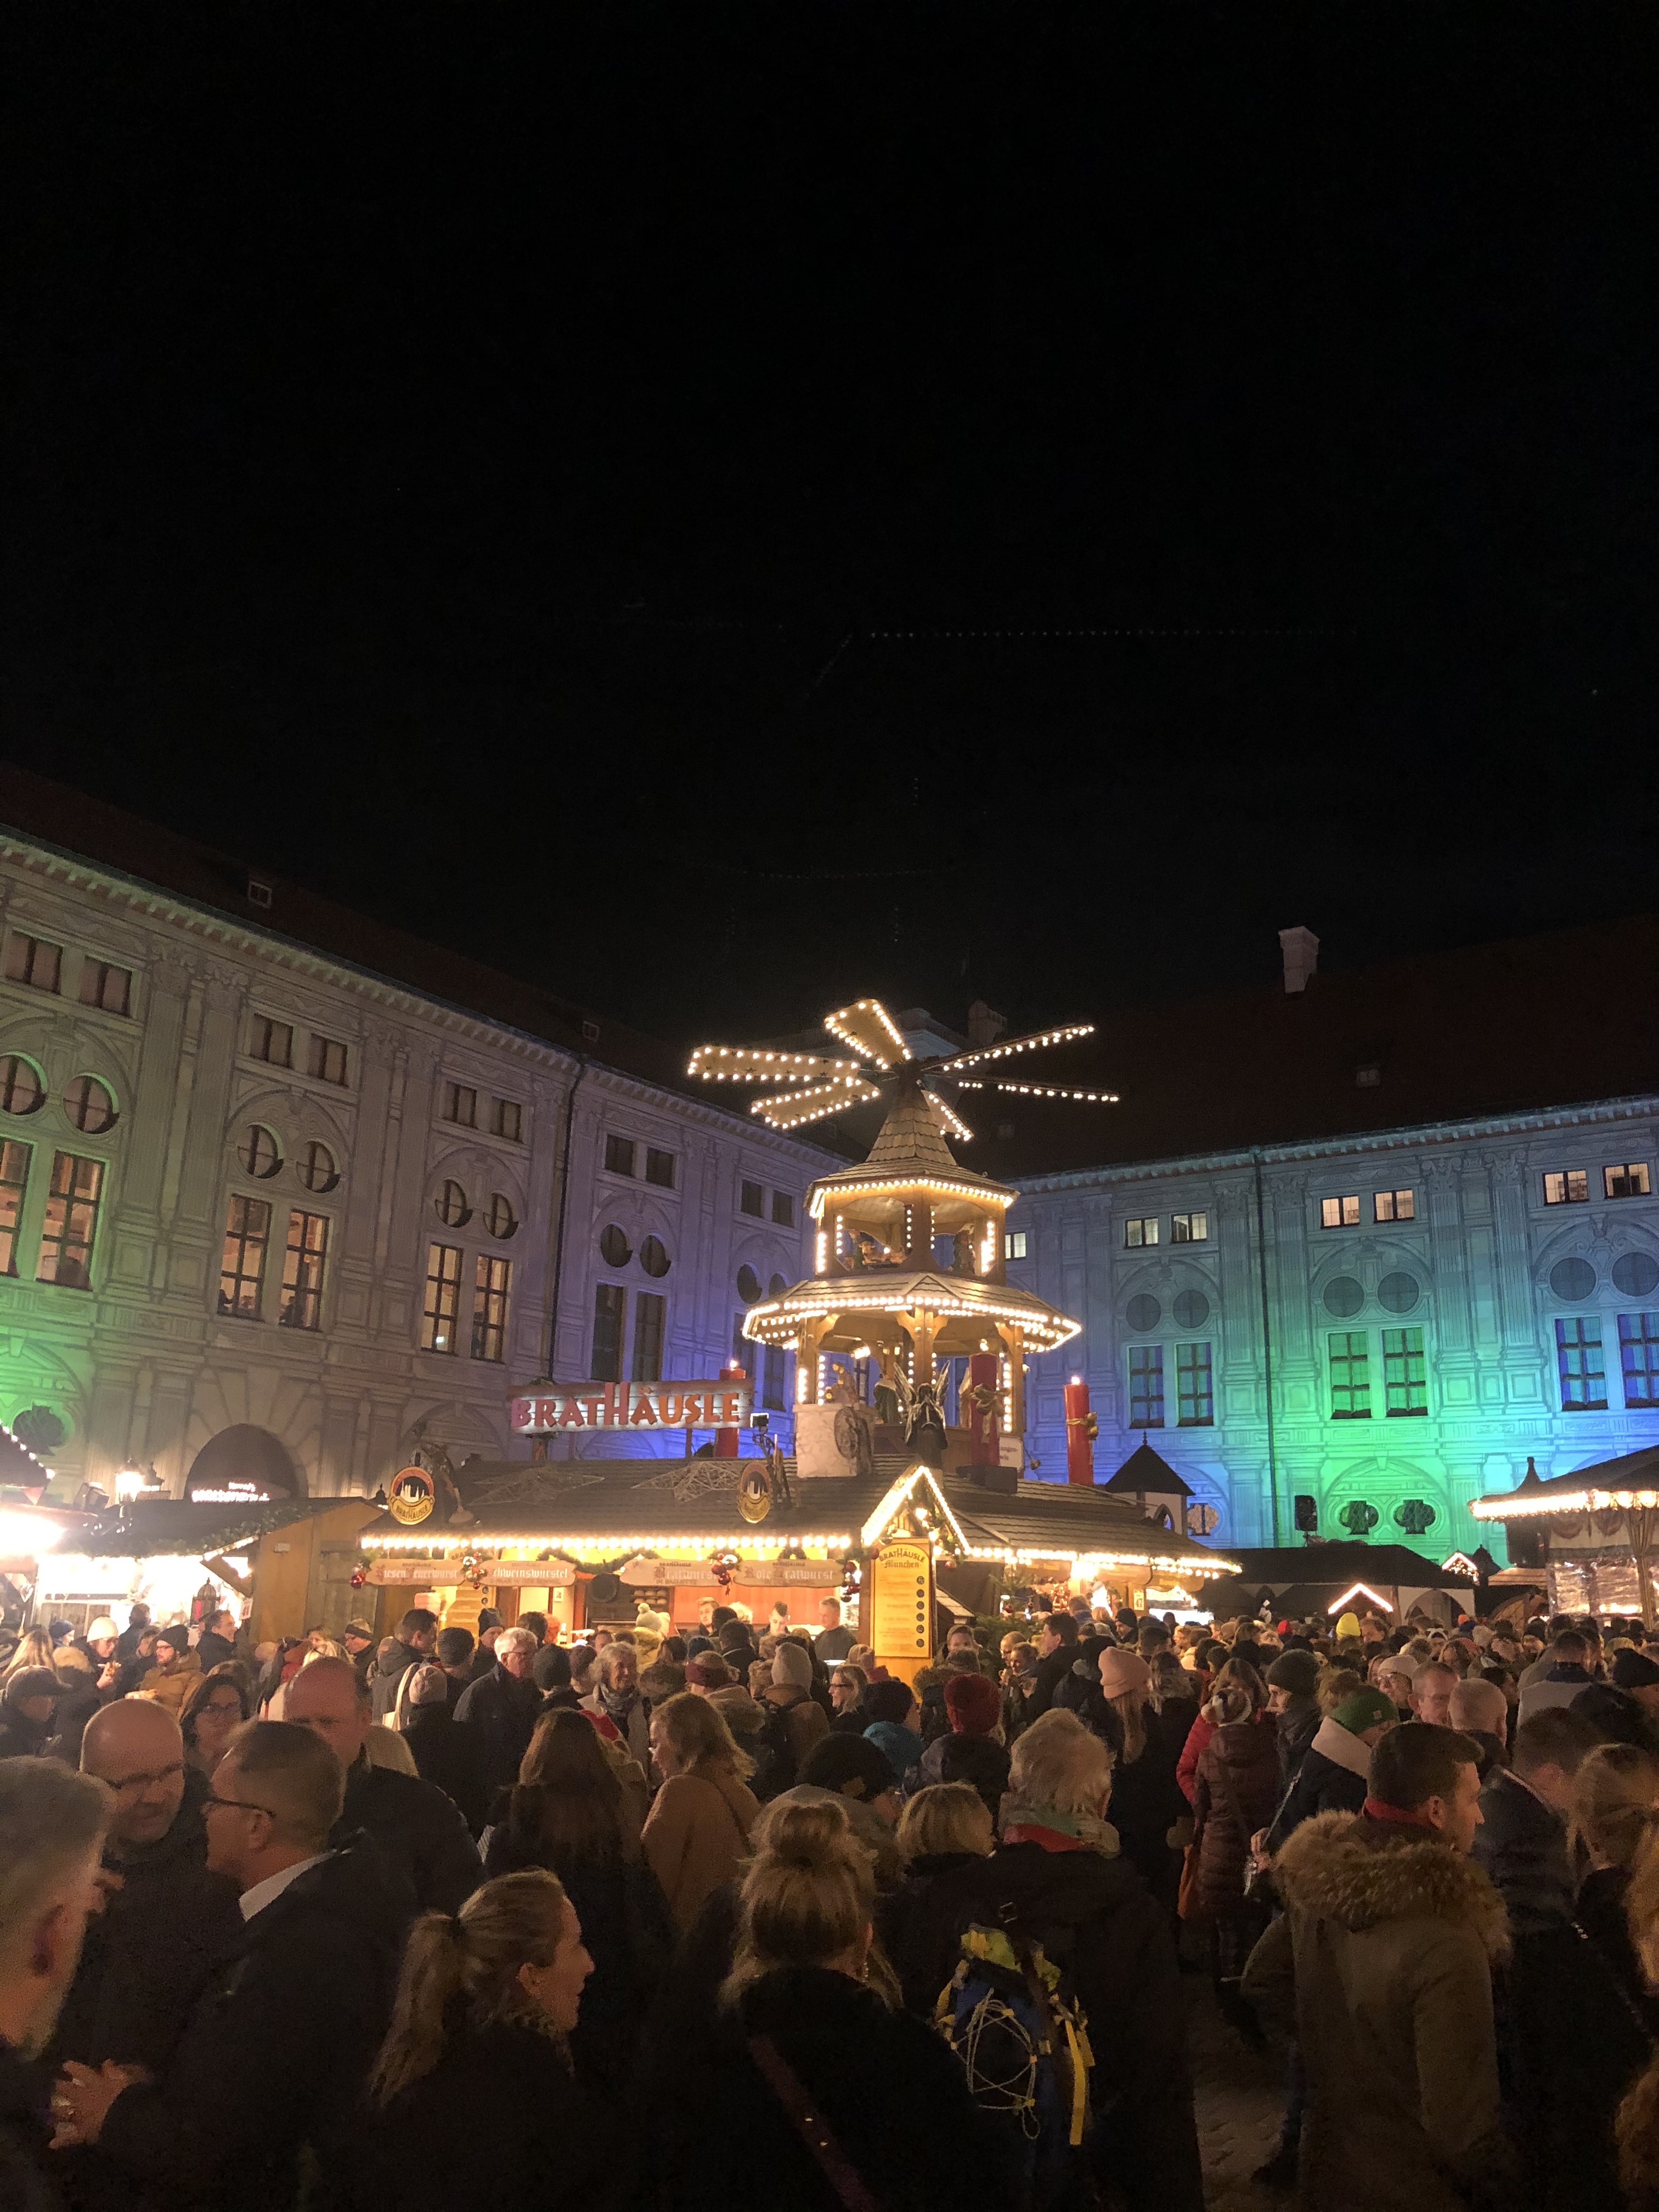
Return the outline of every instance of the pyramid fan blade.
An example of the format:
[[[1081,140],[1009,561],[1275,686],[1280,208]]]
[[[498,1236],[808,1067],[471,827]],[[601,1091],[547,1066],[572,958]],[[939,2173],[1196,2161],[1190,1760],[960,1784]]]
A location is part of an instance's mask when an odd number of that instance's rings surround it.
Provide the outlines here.
[[[880,1094],[875,1085],[857,1080],[849,1084],[843,1079],[834,1083],[794,1092],[766,1094],[750,1103],[750,1112],[766,1120],[775,1129],[784,1131],[822,1118],[879,1097]]]
[[[855,1079],[860,1073],[857,1061],[799,1052],[705,1045],[694,1049],[688,1066],[687,1074],[708,1081],[725,1081],[745,1084],[794,1084],[815,1079]]]
[[[997,1080],[988,1083],[966,1081],[960,1086],[964,1089],[987,1089],[1008,1094],[1087,1103],[1120,1103],[1119,1094],[1064,1087]]]
[[[878,1000],[866,998],[824,1017],[824,1026],[842,1043],[884,1069],[913,1057],[895,1020]]]
[[[973,1132],[969,1127],[934,1091],[924,1089],[922,1095],[927,1101],[936,1127],[941,1134],[964,1141],[971,1139]]]
[[[975,1048],[941,1063],[941,1073],[993,1063],[998,1060],[1068,1042],[1094,1034],[1094,1024],[1072,1024],[1017,1038],[1000,1040],[990,1045]]]

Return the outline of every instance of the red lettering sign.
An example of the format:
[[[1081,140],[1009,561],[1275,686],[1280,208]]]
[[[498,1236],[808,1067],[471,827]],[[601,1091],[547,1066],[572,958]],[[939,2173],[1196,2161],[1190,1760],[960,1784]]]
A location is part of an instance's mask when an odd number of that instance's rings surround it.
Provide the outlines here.
[[[747,1424],[753,1400],[747,1384],[724,1379],[672,1383],[617,1383],[556,1386],[540,1396],[518,1396],[509,1401],[509,1425],[515,1434],[534,1435],[568,1427],[617,1428],[659,1425],[672,1428],[738,1428]]]

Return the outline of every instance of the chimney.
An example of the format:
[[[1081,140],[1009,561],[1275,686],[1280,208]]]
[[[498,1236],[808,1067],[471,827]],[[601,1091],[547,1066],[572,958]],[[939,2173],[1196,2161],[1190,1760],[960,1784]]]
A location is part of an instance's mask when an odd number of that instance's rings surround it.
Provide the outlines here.
[[[970,1047],[981,1048],[991,1045],[1007,1030],[1006,1017],[993,1009],[981,999],[969,1008],[968,1031]]]
[[[1279,932],[1284,963],[1284,990],[1288,994],[1298,994],[1304,992],[1310,977],[1316,973],[1319,939],[1303,925]]]

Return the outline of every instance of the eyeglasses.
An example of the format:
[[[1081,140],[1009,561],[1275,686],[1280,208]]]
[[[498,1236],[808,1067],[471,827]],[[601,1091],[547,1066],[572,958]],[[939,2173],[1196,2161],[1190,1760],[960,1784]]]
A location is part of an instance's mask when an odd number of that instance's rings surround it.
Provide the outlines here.
[[[136,1773],[120,1778],[107,1778],[107,1786],[118,1796],[146,1792],[153,1787],[170,1782],[184,1773],[184,1763],[179,1760],[155,1771]]]
[[[276,1816],[269,1808],[250,1801],[234,1800],[210,1792],[203,1801],[202,1809],[204,1814],[219,1809],[229,1808],[248,1810],[261,1814],[274,1820]]]

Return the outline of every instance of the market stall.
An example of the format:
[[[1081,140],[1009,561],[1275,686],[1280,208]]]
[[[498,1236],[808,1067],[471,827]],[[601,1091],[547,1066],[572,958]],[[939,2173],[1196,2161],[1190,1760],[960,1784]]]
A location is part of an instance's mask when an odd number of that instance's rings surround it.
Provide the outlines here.
[[[1548,1613],[1641,1618],[1652,1626],[1659,1615],[1659,1446],[1652,1446],[1553,1478],[1540,1478],[1533,1459],[1516,1491],[1474,1499],[1470,1510],[1476,1519],[1504,1526],[1511,1565],[1498,1582],[1529,1572],[1547,1585]]]

